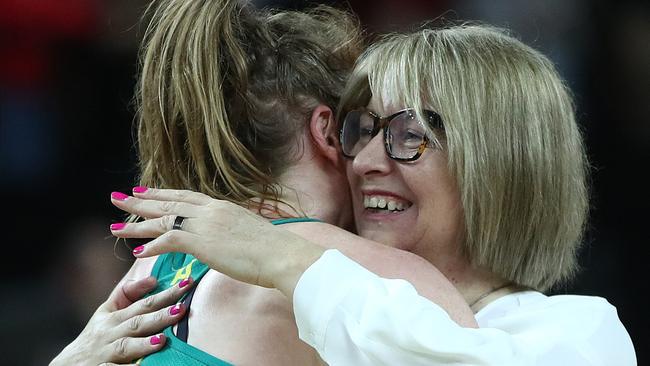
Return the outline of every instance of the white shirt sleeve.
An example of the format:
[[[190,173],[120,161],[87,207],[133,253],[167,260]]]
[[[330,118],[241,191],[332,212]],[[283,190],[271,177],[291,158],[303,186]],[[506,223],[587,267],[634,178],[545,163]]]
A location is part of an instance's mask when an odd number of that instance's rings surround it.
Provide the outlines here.
[[[563,319],[556,319],[557,309],[566,309],[566,303],[576,304],[573,300],[560,301],[561,305],[537,307],[533,313],[520,312],[496,317],[492,325],[475,329],[461,327],[451,320],[446,312],[434,303],[419,295],[411,284],[403,280],[390,280],[379,277],[335,250],[329,250],[301,276],[294,293],[294,310],[300,338],[317,350],[324,361],[333,366],[342,365],[548,365],[570,364],[578,366],[587,365],[609,365],[608,361],[615,357],[617,365],[636,365],[631,342],[614,311],[614,319],[609,319],[604,329],[598,329],[602,323],[592,317],[589,324],[597,324],[586,332],[582,326],[573,337]],[[610,333],[612,324],[619,330],[623,351],[618,350],[609,343],[602,351],[602,331]],[[556,326],[536,323],[540,313],[550,318]],[[549,336],[555,331],[566,335],[555,339]],[[577,342],[576,347],[565,342]],[[622,359],[620,352],[628,353]],[[539,308],[551,308],[540,312]]]

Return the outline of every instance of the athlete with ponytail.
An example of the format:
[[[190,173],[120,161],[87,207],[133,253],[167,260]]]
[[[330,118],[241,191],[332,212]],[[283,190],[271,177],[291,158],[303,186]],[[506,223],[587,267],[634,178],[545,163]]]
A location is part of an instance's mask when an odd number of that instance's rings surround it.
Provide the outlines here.
[[[194,211],[190,204],[169,204],[191,190],[202,193],[196,204],[204,198],[225,200],[246,208],[261,221],[270,221],[321,245],[336,248],[382,277],[407,279],[425,297],[441,305],[455,321],[464,326],[476,326],[471,310],[455,288],[435,267],[416,255],[360,238],[340,228],[351,228],[351,209],[344,162],[339,150],[335,110],[346,79],[363,47],[357,21],[347,13],[324,6],[305,12],[260,11],[240,0],[166,0],[154,2],[148,13],[151,17],[141,53],[141,73],[137,90],[140,179],[133,196],[113,192],[113,204],[147,220],[137,223],[132,220],[110,226],[114,235],[146,238],[162,231],[178,235],[191,235],[193,229],[210,222],[210,217]],[[155,351],[138,362],[143,365],[314,365],[323,363],[314,350],[299,339],[290,299],[292,284],[283,287],[276,284],[250,285],[219,273],[189,254],[174,253],[138,260],[106,303],[99,309],[80,336],[51,363],[86,365],[126,363]],[[269,271],[285,270],[272,262],[264,264]],[[128,305],[156,285],[150,296]],[[183,303],[172,305],[182,295]]]

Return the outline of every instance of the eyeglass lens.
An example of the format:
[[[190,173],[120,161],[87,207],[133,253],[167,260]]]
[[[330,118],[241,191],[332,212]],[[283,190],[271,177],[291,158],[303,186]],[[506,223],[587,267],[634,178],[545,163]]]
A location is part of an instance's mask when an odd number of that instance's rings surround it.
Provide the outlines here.
[[[420,147],[426,138],[426,131],[424,126],[417,118],[414,112],[410,110],[406,110],[393,117],[388,123],[384,135],[386,140],[385,146],[389,155],[399,159],[409,159],[413,157],[417,154]],[[343,151],[346,155],[352,157],[357,155],[370,141],[379,131],[380,118],[372,115],[366,111],[352,111],[347,114],[344,123],[341,139]]]

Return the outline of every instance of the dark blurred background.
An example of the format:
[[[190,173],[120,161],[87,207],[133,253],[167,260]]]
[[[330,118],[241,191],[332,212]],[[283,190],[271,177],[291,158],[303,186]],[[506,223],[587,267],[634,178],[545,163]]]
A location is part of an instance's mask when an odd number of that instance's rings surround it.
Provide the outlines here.
[[[136,177],[133,132],[134,109],[131,103],[135,81],[137,49],[142,31],[137,22],[148,2],[140,0],[0,0],[0,201],[5,208],[2,231],[4,254],[0,312],[2,364],[44,365],[77,335],[94,310],[104,299],[131,263],[128,249],[112,240],[107,226],[124,218],[109,202],[109,193],[114,190],[129,192]],[[593,168],[592,208],[588,240],[581,252],[582,272],[573,284],[557,292],[603,296],[615,305],[634,342],[640,366],[650,362],[646,301],[639,295],[648,291],[646,269],[649,242],[645,228],[649,204],[645,171],[650,163],[650,2],[566,0],[523,1],[511,0],[480,0],[438,1],[412,0],[349,0],[338,4],[353,9],[371,33],[403,29],[405,25],[443,16],[447,20],[478,20],[512,29],[522,40],[550,56],[573,89]],[[297,9],[308,5],[305,1],[258,0],[258,5]]]

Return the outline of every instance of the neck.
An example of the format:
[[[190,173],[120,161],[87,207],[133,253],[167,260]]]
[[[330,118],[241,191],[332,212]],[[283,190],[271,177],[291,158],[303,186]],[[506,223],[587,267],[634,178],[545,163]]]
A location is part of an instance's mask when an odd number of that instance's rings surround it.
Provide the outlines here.
[[[287,169],[279,178],[281,193],[280,199],[284,202],[279,203],[278,208],[292,215],[305,215],[347,229],[351,227],[351,209],[347,181],[343,173],[335,170],[316,158],[303,156],[299,161]]]
[[[516,290],[510,281],[504,279],[483,268],[479,268],[472,266],[466,259],[457,259],[453,260],[444,260],[439,263],[434,263],[452,283],[456,287],[463,297],[474,313],[476,313],[489,303],[499,298]]]

